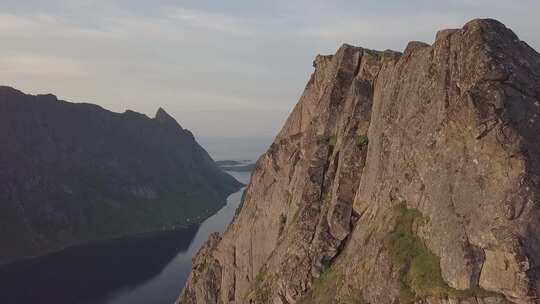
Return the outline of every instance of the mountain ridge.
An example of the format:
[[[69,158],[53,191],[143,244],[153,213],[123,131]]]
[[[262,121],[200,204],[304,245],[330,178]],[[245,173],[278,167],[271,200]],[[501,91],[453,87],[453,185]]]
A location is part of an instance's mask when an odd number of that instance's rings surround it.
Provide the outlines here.
[[[315,57],[313,73],[303,94],[270,148],[258,161],[239,213],[222,235],[213,235],[193,260],[193,271],[176,303],[431,303],[512,303],[527,304],[536,302],[540,285],[540,210],[537,203],[540,192],[540,126],[537,118],[540,112],[540,55],[501,23],[492,19],[474,19],[460,28],[439,31],[433,44],[410,42],[404,52],[378,51],[344,45],[333,55]]]
[[[163,229],[171,229],[175,226],[196,223],[224,205],[226,196],[240,188],[240,183],[217,167],[206,151],[198,144],[190,131],[183,128],[161,108],[157,111],[155,119],[127,109],[124,113],[115,113],[93,104],[64,102],[52,94],[30,95],[4,85],[0,90],[0,143],[3,147],[0,153],[0,208],[2,212],[0,243],[5,248],[0,255],[0,261],[4,262],[57,250],[82,241],[92,241]]]

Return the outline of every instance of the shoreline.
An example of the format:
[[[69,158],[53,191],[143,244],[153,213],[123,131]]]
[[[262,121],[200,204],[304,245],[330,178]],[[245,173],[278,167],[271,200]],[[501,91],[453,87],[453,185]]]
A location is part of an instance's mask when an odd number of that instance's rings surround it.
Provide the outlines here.
[[[124,240],[135,239],[142,239],[147,238],[161,234],[178,232],[183,229],[191,228],[194,226],[200,226],[205,221],[216,214],[227,205],[227,201],[230,196],[240,191],[247,186],[240,182],[241,186],[235,191],[228,194],[223,201],[223,204],[218,205],[215,209],[211,211],[205,216],[191,223],[185,224],[179,224],[166,229],[157,229],[129,234],[113,236],[101,239],[74,242],[58,248],[44,251],[43,253],[35,255],[22,257],[22,258],[4,262],[0,262],[0,269],[21,263],[26,263],[31,261],[37,259],[60,253],[75,248],[80,248]]]
[[[182,229],[186,229],[195,226],[199,226],[205,220],[213,215],[213,214],[201,221],[187,225],[178,225],[171,229],[161,230],[154,230],[150,231],[131,234],[116,236],[109,238],[87,241],[82,241],[73,243],[54,250],[46,251],[42,254],[35,255],[22,258],[11,261],[5,262],[0,262],[0,270],[4,267],[21,263],[25,263],[33,260],[46,257],[52,255],[58,254],[65,251],[77,248],[81,248],[114,242],[123,240],[136,239],[142,239],[154,236],[161,234],[177,232]]]

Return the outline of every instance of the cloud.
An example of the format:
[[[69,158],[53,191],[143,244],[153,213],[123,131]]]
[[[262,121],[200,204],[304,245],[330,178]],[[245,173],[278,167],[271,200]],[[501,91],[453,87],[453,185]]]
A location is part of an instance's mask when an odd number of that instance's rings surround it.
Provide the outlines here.
[[[153,115],[158,106],[163,106],[184,125],[200,135],[217,135],[243,133],[258,134],[277,129],[297,100],[312,70],[312,61],[317,53],[332,53],[344,42],[370,48],[402,50],[409,40],[432,41],[437,30],[452,27],[461,27],[466,21],[475,17],[491,16],[500,19],[534,47],[540,47],[540,34],[535,15],[540,8],[540,1],[523,0],[516,4],[500,0],[465,1],[435,2],[412,0],[405,4],[395,1],[366,1],[280,0],[264,1],[235,0],[219,2],[208,0],[186,0],[182,1],[72,0],[5,0],[0,18],[0,83],[9,84],[31,93],[53,93],[67,100],[93,102],[119,112],[127,108]],[[220,124],[213,123],[220,117],[226,117]]]
[[[26,38],[58,35],[59,33],[66,34],[72,32],[71,27],[61,18],[56,16],[43,14],[21,15],[17,15],[5,13],[0,13],[0,35],[4,37],[13,37]]]
[[[60,75],[64,77],[83,76],[89,68],[80,62],[64,57],[51,56],[27,54],[20,54],[18,55],[0,57],[0,73],[15,74],[31,76],[40,76],[49,77],[52,75]]]
[[[408,41],[415,40],[423,40],[427,42],[431,42],[435,36],[436,31],[450,27],[459,27],[467,20],[461,16],[429,12],[415,14],[414,18],[404,15],[397,15],[389,14],[385,15],[371,14],[366,14],[360,15],[356,18],[342,19],[329,19],[325,22],[316,24],[310,23],[298,28],[294,33],[299,36],[307,36],[313,39],[321,39],[333,44],[340,43],[349,43],[358,45],[369,48],[402,50],[406,45]]]
[[[320,40],[336,44],[349,43],[371,48],[402,50],[410,40],[421,40],[429,43],[433,41],[436,31],[447,28],[460,28],[468,21],[475,18],[493,18],[498,19],[516,31],[523,39],[527,39],[532,45],[540,46],[539,33],[537,26],[532,24],[536,19],[535,13],[540,9],[540,1],[522,0],[517,3],[493,0],[468,1],[460,0],[445,2],[428,2],[411,0],[407,5],[379,1],[379,5],[375,5],[370,1],[360,1],[356,2],[340,1],[343,5],[330,5],[325,2],[311,8],[307,13],[299,15],[298,25],[294,29],[293,33],[301,39],[306,36],[313,40]]]
[[[171,19],[180,21],[190,27],[234,35],[246,35],[248,36],[254,34],[253,24],[250,25],[249,21],[244,19],[228,15],[201,10],[184,8],[182,7],[176,7],[170,8],[168,8],[163,10],[167,11],[166,16]]]

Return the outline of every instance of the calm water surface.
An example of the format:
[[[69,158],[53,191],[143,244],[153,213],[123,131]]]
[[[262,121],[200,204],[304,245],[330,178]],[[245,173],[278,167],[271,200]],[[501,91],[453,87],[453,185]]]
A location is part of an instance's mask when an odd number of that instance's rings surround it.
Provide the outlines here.
[[[181,290],[191,269],[191,259],[212,232],[222,232],[232,219],[239,204],[244,189],[229,196],[227,205],[199,226],[195,226],[176,231],[159,233],[74,247],[55,254],[0,267],[0,304],[64,304],[134,304],[173,303]],[[250,173],[246,172],[230,172],[241,182],[248,184]]]

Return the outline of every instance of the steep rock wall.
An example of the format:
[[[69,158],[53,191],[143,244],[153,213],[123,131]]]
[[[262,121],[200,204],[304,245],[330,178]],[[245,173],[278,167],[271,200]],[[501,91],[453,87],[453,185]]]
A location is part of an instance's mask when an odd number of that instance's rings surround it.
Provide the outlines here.
[[[380,52],[344,45],[332,56],[318,56],[314,62],[315,70],[303,95],[267,153],[259,160],[247,190],[242,208],[219,242],[213,241],[211,250],[202,250],[196,260],[206,260],[191,275],[178,303],[379,303],[414,302],[443,303],[460,301],[464,303],[534,303],[537,296],[540,224],[538,205],[539,169],[540,55],[499,22],[492,20],[472,20],[461,29],[439,31],[433,45],[411,41],[403,54],[391,51]],[[218,287],[205,293],[216,293],[211,302],[200,294],[201,283],[209,280]]]

